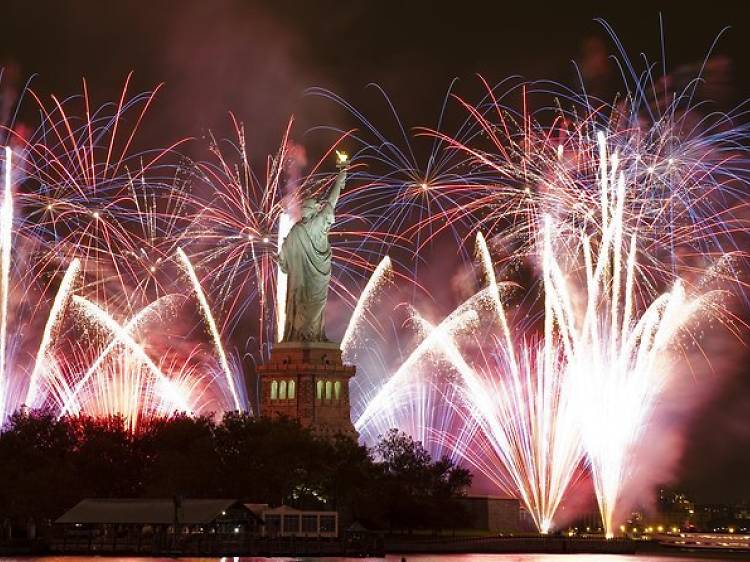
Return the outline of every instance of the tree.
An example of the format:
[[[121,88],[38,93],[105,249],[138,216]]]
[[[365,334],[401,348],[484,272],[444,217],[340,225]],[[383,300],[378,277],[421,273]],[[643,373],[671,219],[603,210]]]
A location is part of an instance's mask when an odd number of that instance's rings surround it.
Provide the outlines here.
[[[422,444],[394,428],[382,438],[375,448],[376,453],[380,459],[383,472],[383,497],[386,508],[386,517],[391,528],[411,529],[417,527],[427,528],[453,526],[452,516],[457,510],[456,497],[464,494],[472,479],[469,471],[456,466],[454,462],[446,457],[435,462]]]
[[[341,521],[348,522],[359,521],[369,526],[376,527],[382,525],[383,517],[378,490],[382,473],[381,467],[374,462],[372,453],[367,447],[360,445],[347,436],[336,436],[329,440],[325,440],[325,471],[323,475],[321,494],[326,498],[328,508],[338,510]]]
[[[309,430],[302,428],[296,420],[259,418],[244,413],[228,412],[216,430],[217,449],[219,453],[222,491],[227,497],[239,497],[250,501],[277,504],[293,502],[295,488],[305,489],[312,486],[311,478],[321,461],[319,444]]]
[[[77,500],[79,479],[75,477],[71,461],[71,454],[75,441],[75,436],[65,420],[58,420],[51,412],[41,411],[20,411],[10,417],[0,437],[0,504],[3,508],[4,514],[21,518],[32,517],[38,518],[55,517]]]
[[[342,526],[357,519],[370,527],[405,529],[456,526],[457,499],[471,483],[471,474],[446,458],[434,461],[423,446],[405,434],[393,429],[371,450],[344,436],[327,437],[317,436],[294,420],[259,418],[236,412],[226,413],[218,425],[211,416],[197,417],[178,415],[144,421],[137,432],[130,432],[121,416],[101,419],[84,416],[58,418],[43,410],[13,414],[0,436],[0,516],[29,517],[55,519],[81,499],[93,497],[225,497],[260,503],[283,504],[301,508],[334,509],[340,512]]]
[[[93,418],[88,416],[65,417],[59,422],[66,425],[75,438],[72,447],[68,453],[73,471],[78,479],[77,493],[82,497],[133,497],[139,495],[142,491],[146,463],[137,439],[127,430],[124,418],[116,416],[108,418]]]
[[[137,436],[136,445],[143,453],[145,467],[144,494],[151,497],[215,497],[220,483],[219,476],[219,455],[216,447],[215,424],[210,416],[191,417],[185,414],[178,414],[165,418],[155,418],[147,422]]]

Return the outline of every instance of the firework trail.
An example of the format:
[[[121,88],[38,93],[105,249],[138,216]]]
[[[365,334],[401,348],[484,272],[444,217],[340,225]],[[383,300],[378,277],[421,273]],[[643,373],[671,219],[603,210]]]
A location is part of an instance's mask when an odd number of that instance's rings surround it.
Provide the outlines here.
[[[282,341],[286,319],[287,278],[287,276],[277,264],[277,292],[276,297],[277,341]],[[277,253],[280,254],[283,242],[290,230],[293,224],[289,215],[287,212],[282,212],[279,218],[278,234],[277,235]]]
[[[349,349],[356,335],[357,330],[361,325],[368,308],[371,304],[371,302],[382,288],[389,280],[392,269],[392,264],[389,256],[385,256],[375,269],[362,292],[354,308],[340,345],[345,359],[349,353]]]
[[[121,335],[117,323],[92,301],[128,316],[153,299],[148,294],[155,290],[157,298],[169,290],[174,278],[164,283],[156,277],[179,240],[177,233],[184,230],[186,197],[180,194],[174,167],[165,160],[176,146],[132,155],[129,150],[156,92],[128,98],[129,77],[118,101],[92,111],[86,82],[82,96],[61,101],[53,96],[51,110],[32,92],[42,123],[33,133],[4,129],[14,147],[14,166],[10,166],[10,149],[6,150],[5,188],[0,225],[2,240],[0,267],[0,347],[4,417],[22,405],[58,408],[58,414],[95,406],[97,392],[107,393],[118,386],[112,376],[128,377],[127,364],[146,369],[167,410],[192,411],[199,401],[177,396],[188,391],[202,397],[207,391],[199,385],[221,385],[208,368],[202,375],[192,365],[191,352],[169,362],[169,376],[152,363],[142,348],[134,349],[135,340],[126,338],[131,325]],[[75,308],[114,332],[109,346],[102,351],[92,340],[84,351],[79,328],[70,319],[66,310],[76,280]],[[21,334],[28,333],[41,318],[39,345],[31,349]],[[171,343],[158,351],[162,358],[172,355]],[[18,351],[25,351],[34,363],[26,365]],[[44,310],[47,294],[54,294],[49,311]],[[59,288],[52,283],[65,268]],[[13,326],[9,325],[11,298],[13,302]],[[83,116],[75,115],[75,107],[83,108]],[[155,401],[144,394],[144,405]],[[168,267],[161,276],[169,279]],[[103,409],[103,415],[116,413]]]
[[[633,183],[624,202],[623,237],[635,234],[643,255],[637,266],[655,287],[668,284],[673,276],[691,269],[699,275],[705,261],[743,248],[738,238],[746,229],[747,186],[750,178],[745,142],[748,128],[742,106],[728,113],[706,112],[706,104],[694,104],[694,82],[670,96],[648,98],[649,86],[658,80],[648,70],[634,84],[626,83],[627,95],[613,105],[549,82],[519,83],[509,88],[506,83],[493,88],[485,83],[487,94],[476,106],[456,96],[459,105],[473,122],[454,138],[438,130],[425,130],[423,134],[435,136],[466,157],[466,167],[474,171],[465,180],[437,186],[446,198],[453,197],[458,202],[412,227],[436,233],[456,222],[467,224],[470,232],[484,231],[496,244],[509,248],[505,260],[514,265],[541,253],[536,246],[547,214],[571,229],[585,225],[603,230],[601,210],[597,130],[607,130],[607,141],[618,161],[618,167]],[[530,97],[556,99],[556,106],[530,111]],[[521,112],[503,105],[507,96],[521,96]],[[737,283],[738,270],[728,269],[725,281]]]
[[[460,456],[460,451],[454,444],[448,445],[449,436],[464,433],[460,414],[456,410],[460,401],[453,374],[465,375],[465,360],[446,351],[448,342],[472,335],[481,324],[481,311],[493,307],[493,297],[490,289],[486,287],[462,303],[440,322],[434,326],[428,322],[412,307],[407,307],[409,322],[417,331],[418,343],[395,368],[384,377],[380,369],[378,377],[369,377],[363,372],[352,380],[352,415],[355,427],[365,443],[373,443],[393,427],[408,429],[414,438],[428,446],[440,457],[445,452],[454,457]],[[461,444],[468,446],[468,440],[461,440]]]
[[[38,348],[35,363],[29,381],[29,385],[25,404],[32,407],[36,404],[37,398],[38,384],[37,380],[45,364],[45,357],[49,347],[52,342],[54,331],[57,326],[71,292],[74,281],[80,270],[80,261],[75,259],[70,265],[64,276],[54,300],[53,304],[43,331],[42,338]]]
[[[73,401],[76,401],[83,388],[89,381],[94,376],[116,348],[123,343],[119,335],[122,334],[130,334],[169,304],[175,299],[175,295],[169,295],[158,299],[148,305],[134,315],[123,327],[122,331],[114,335],[108,344],[104,347],[85,373],[75,385],[70,394],[70,399],[65,401],[60,408],[60,416],[68,414],[74,406]]]
[[[177,253],[180,261],[192,285],[195,294],[199,302],[202,314],[205,320],[223,371],[225,375],[227,384],[230,391],[235,409],[239,411],[242,407],[236,387],[233,373],[229,364],[221,341],[221,337],[203,289],[188,256],[184,252],[182,248],[178,248]],[[253,408],[248,405],[251,413]]]
[[[356,196],[355,212],[373,217],[373,230],[389,232],[411,252],[422,250],[435,237],[445,230],[449,231],[456,240],[464,240],[467,225],[459,224],[459,220],[445,222],[440,218],[449,215],[453,209],[472,202],[474,195],[465,187],[477,184],[483,175],[476,176],[477,166],[467,166],[461,151],[454,149],[453,138],[465,138],[472,127],[472,119],[465,118],[451,137],[444,134],[415,135],[402,120],[394,104],[383,89],[372,84],[382,101],[389,120],[378,124],[340,96],[322,88],[310,88],[307,93],[332,102],[347,111],[361,126],[358,130],[345,132],[331,127],[319,127],[324,130],[347,135],[347,143],[352,146],[353,160],[363,165],[350,176],[359,184],[353,191],[366,197]],[[436,130],[442,131],[455,81],[448,88],[436,119]],[[458,245],[463,258],[470,259],[469,255],[463,255],[464,245]],[[412,273],[417,277],[419,264],[418,260]],[[425,129],[420,127],[413,130],[419,132]]]
[[[566,248],[560,233],[566,231],[550,217],[545,217],[543,236],[543,256],[546,298],[550,303],[565,355],[583,442],[590,465],[596,493],[606,533],[612,537],[615,517],[620,506],[623,486],[632,475],[634,465],[633,450],[650,418],[656,402],[676,369],[673,353],[680,347],[676,339],[700,310],[720,315],[715,291],[700,290],[696,296],[689,296],[684,279],[674,278],[671,289],[650,296],[642,294],[642,283],[637,280],[638,238],[635,232],[626,237],[624,219],[628,186],[638,181],[619,171],[616,154],[609,155],[605,133],[598,136],[600,157],[601,225],[595,240],[584,232],[580,234],[578,247]],[[583,304],[577,308],[575,303],[580,287],[560,256],[568,259],[583,254]]]
[[[524,341],[508,351],[499,339],[494,344],[495,351],[482,368],[477,369],[479,381],[475,384],[461,386],[462,397],[466,401],[469,420],[479,428],[478,439],[469,447],[463,447],[463,458],[501,489],[521,500],[541,533],[549,533],[554,527],[554,517],[565,494],[580,473],[583,454],[577,423],[576,403],[571,394],[571,386],[566,379],[565,362],[549,342]],[[484,347],[491,352],[492,345]]]
[[[5,403],[6,389],[8,385],[6,371],[8,299],[9,295],[10,267],[10,259],[12,240],[13,208],[13,200],[11,188],[12,152],[10,147],[6,145],[5,150],[4,191],[2,209],[0,209],[0,405]]]
[[[68,408],[66,415],[87,415],[99,418],[122,417],[128,430],[135,432],[149,419],[181,413],[191,414],[209,408],[211,404],[205,400],[206,391],[211,385],[210,377],[206,375],[205,366],[187,361],[182,357],[176,360],[166,359],[159,360],[158,369],[163,373],[169,373],[169,385],[155,375],[154,371],[126,346],[107,354],[107,359],[91,372],[85,383],[72,390],[67,383],[80,377],[79,367],[91,364],[103,351],[94,342],[88,341],[83,345],[67,351],[64,358],[60,357],[51,360],[47,367],[50,398],[49,405],[61,409]]]
[[[140,126],[152,104],[156,91],[128,98],[129,76],[117,102],[93,109],[86,82],[83,83],[83,95],[62,101],[53,95],[50,107],[34,93],[30,92],[38,107],[42,123],[28,136],[13,130],[7,131],[19,154],[17,204],[25,213],[17,219],[16,235],[40,249],[31,265],[30,275],[38,276],[48,271],[67,266],[74,258],[80,258],[84,272],[91,272],[101,300],[105,284],[117,285],[120,295],[130,292],[126,280],[139,277],[128,269],[136,263],[124,258],[141,250],[148,242],[128,228],[134,217],[132,195],[136,183],[157,193],[172,182],[175,168],[165,160],[183,140],[166,149],[130,154]]]
[[[484,239],[480,233],[477,237],[477,250],[487,278],[501,336],[493,338],[495,346],[484,344],[478,346],[481,362],[478,367],[464,366],[461,370],[463,376],[458,388],[464,407],[458,411],[466,418],[466,425],[477,427],[476,436],[470,447],[452,437],[453,443],[460,455],[502,490],[521,499],[541,533],[547,533],[552,529],[554,516],[566,492],[579,473],[583,452],[577,424],[577,403],[571,394],[572,388],[567,376],[565,359],[557,348],[558,344],[551,321],[545,323],[544,339],[540,342],[523,340],[517,345],[510,331],[504,306],[501,300],[492,262]],[[454,354],[460,353],[452,342],[443,342]]]
[[[397,369],[372,396],[362,395],[363,404],[354,404],[355,429],[361,433],[376,422],[377,418],[384,415],[392,414],[391,405],[398,403],[399,398],[407,404],[419,404],[418,400],[410,400],[404,391],[410,378],[420,372],[416,365],[426,355],[438,349],[442,335],[446,333],[450,334],[464,330],[470,330],[479,320],[475,308],[477,300],[489,297],[484,293],[474,296],[457,308],[436,327],[426,332],[425,337],[408,356],[406,360]],[[375,429],[375,435],[381,434]],[[387,431],[391,426],[383,428]]]
[[[159,392],[163,397],[177,409],[184,412],[191,412],[191,405],[179,387],[166,376],[162,372],[140,345],[125,331],[121,325],[104,310],[93,302],[74,294],[71,301],[84,312],[86,316],[108,330],[141,362],[149,369],[157,381]]]

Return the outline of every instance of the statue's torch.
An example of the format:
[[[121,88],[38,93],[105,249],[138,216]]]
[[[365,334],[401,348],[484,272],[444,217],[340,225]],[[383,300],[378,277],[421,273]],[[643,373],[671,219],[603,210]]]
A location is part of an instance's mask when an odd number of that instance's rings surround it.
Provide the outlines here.
[[[349,155],[345,152],[336,150],[336,165],[339,170],[347,168],[349,163]]]

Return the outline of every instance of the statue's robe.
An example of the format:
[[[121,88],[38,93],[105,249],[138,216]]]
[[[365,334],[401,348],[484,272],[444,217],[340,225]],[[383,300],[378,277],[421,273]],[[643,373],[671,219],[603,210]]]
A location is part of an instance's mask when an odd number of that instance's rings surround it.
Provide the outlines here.
[[[325,310],[331,273],[331,248],[328,238],[328,232],[334,221],[334,208],[327,200],[318,213],[293,225],[283,243],[278,261],[282,271],[287,274],[287,289],[286,314],[283,341],[328,341],[325,334]]]

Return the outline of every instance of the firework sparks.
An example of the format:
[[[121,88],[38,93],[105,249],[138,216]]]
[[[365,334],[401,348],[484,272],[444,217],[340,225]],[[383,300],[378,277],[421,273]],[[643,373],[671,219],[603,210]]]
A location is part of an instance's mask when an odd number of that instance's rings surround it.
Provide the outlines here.
[[[113,318],[104,310],[93,302],[74,294],[72,300],[87,316],[111,332],[141,362],[149,369],[156,379],[160,393],[174,408],[184,412],[192,412],[190,402],[181,391],[168,377],[164,375],[138,342]]]
[[[502,336],[495,338],[494,353],[490,345],[479,345],[483,365],[476,369],[464,364],[459,392],[465,406],[460,411],[468,424],[478,427],[477,440],[468,447],[453,438],[457,451],[473,466],[484,474],[501,489],[521,499],[541,533],[548,533],[553,527],[555,513],[581,465],[583,451],[577,425],[578,420],[570,382],[567,377],[565,359],[557,349],[558,340],[552,330],[552,322],[546,322],[544,338],[541,343],[522,341],[516,345],[511,333],[484,237],[477,235],[478,253],[487,277]],[[458,350],[452,342],[444,342],[445,348],[451,350],[453,364],[461,364],[457,358]]]
[[[124,334],[131,334],[137,328],[158,312],[170,302],[174,300],[174,296],[171,295],[158,299],[144,308],[135,315],[124,325],[122,330],[117,332],[107,345],[102,350],[85,373],[77,383],[70,394],[69,399],[65,400],[60,409],[60,415],[67,415],[74,407],[74,403],[77,401],[83,387],[88,384],[89,380],[96,375],[99,369],[117,347],[123,344],[120,336]]]
[[[196,273],[189,258],[181,248],[178,248],[177,253],[181,263],[192,285],[195,294],[199,302],[202,314],[205,320],[223,371],[232,397],[235,409],[240,410],[242,409],[232,370],[228,362],[219,331],[210,308],[209,304]]]
[[[580,421],[579,426],[591,468],[595,489],[607,535],[612,536],[622,488],[633,471],[633,450],[651,416],[655,402],[667,384],[674,368],[670,350],[675,344],[675,338],[698,311],[705,308],[714,296],[712,292],[701,293],[694,297],[688,296],[682,280],[676,278],[671,289],[654,296],[639,308],[636,296],[636,268],[637,254],[636,235],[623,239],[624,228],[623,221],[628,182],[624,172],[618,172],[616,155],[609,156],[604,133],[598,135],[600,147],[601,230],[598,234],[598,250],[594,252],[591,237],[583,233],[579,238],[584,265],[585,303],[581,312],[574,304],[577,286],[570,281],[558,256],[561,252],[568,256],[573,250],[561,249],[560,225],[555,225],[551,217],[545,217],[544,250],[545,292],[561,336]]]
[[[341,349],[346,358],[353,340],[356,336],[357,329],[361,324],[365,313],[372,300],[378,292],[382,285],[387,282],[392,266],[390,258],[386,255],[378,265],[368,281],[359,298],[352,314],[341,342]]]
[[[287,277],[287,275],[282,271],[280,266],[277,265],[277,280],[276,309],[277,331],[277,339],[279,342],[283,338],[284,328],[286,320]],[[280,254],[283,242],[290,230],[293,224],[289,215],[287,212],[282,212],[279,218],[279,222],[277,240],[277,252]]]
[[[46,323],[38,349],[36,358],[29,382],[29,386],[25,403],[29,406],[34,406],[37,400],[38,384],[37,380],[43,367],[45,356],[52,341],[54,332],[72,290],[73,283],[80,270],[80,261],[76,259],[69,266],[59,287]]]
[[[2,208],[0,212],[0,403],[4,403],[8,384],[6,372],[7,355],[7,327],[10,272],[10,261],[12,241],[13,203],[11,178],[12,170],[12,149],[6,145],[5,153],[4,188]]]

